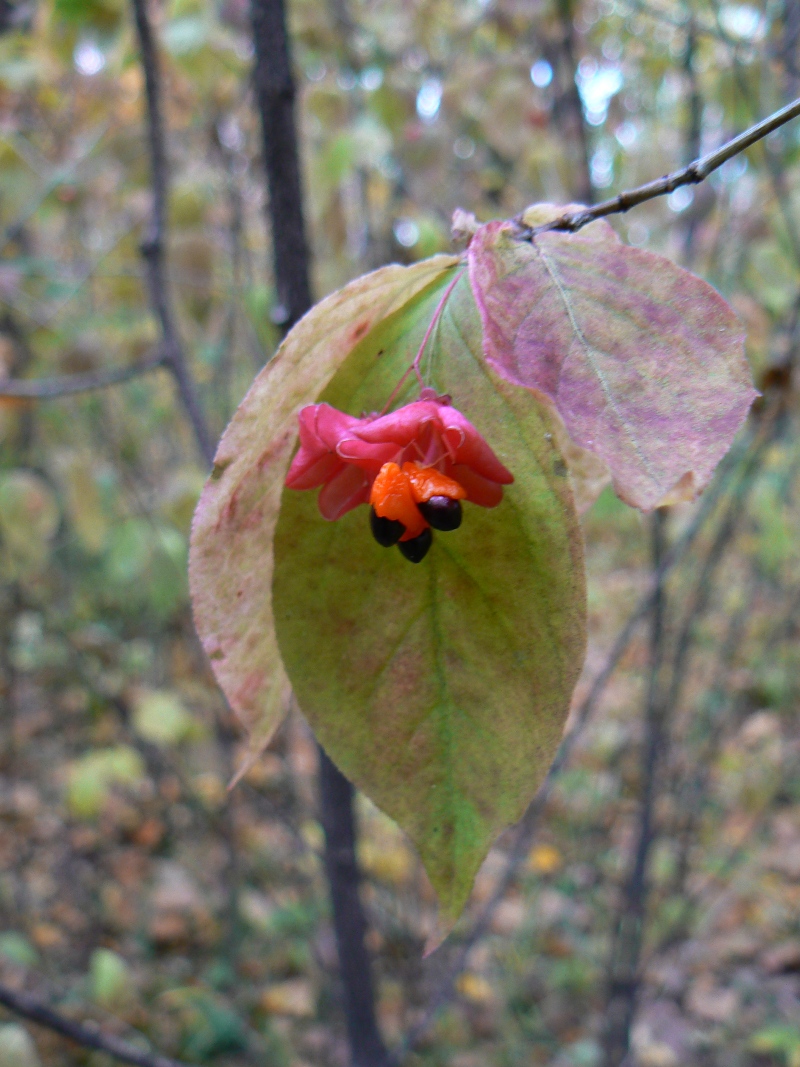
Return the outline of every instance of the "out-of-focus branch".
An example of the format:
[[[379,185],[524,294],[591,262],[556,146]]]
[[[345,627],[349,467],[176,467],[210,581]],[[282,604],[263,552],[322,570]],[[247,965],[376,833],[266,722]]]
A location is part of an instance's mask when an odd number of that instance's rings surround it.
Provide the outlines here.
[[[169,172],[166,154],[161,99],[161,81],[157,50],[147,10],[147,0],[131,0],[139,42],[142,68],[144,73],[147,105],[147,128],[151,167],[152,216],[141,249],[146,267],[151,308],[159,323],[164,349],[164,363],[173,374],[184,409],[191,422],[198,447],[206,463],[212,464],[215,449],[186,360],[174,316],[165,259]]]
[[[641,0],[626,0],[627,11],[641,14],[665,25],[680,29],[686,28],[689,23],[693,23],[697,33],[725,45],[735,54],[756,47],[753,42],[734,36],[727,32],[718,19],[712,24],[703,20],[696,10],[688,10],[688,14],[674,14]]]
[[[0,249],[4,249],[10,241],[20,241],[27,223],[39,209],[46,198],[55,188],[74,177],[100,144],[109,126],[104,122],[82,146],[72,159],[50,168],[45,160],[39,162],[36,156],[32,156],[31,146],[19,135],[15,137],[4,136],[2,140],[16,151],[19,156],[26,161],[33,170],[40,174],[46,169],[41,186],[15,219],[0,234]]]
[[[697,32],[695,20],[691,17],[688,25],[684,57],[684,71],[688,84],[688,90],[686,102],[687,110],[687,120],[685,136],[684,161],[688,163],[699,156],[701,148],[703,100],[696,68]],[[685,224],[683,238],[683,265],[689,267],[693,258],[699,218],[695,212],[689,212]]]
[[[680,911],[654,950],[660,953],[687,936],[696,904],[687,884],[691,866],[691,849],[705,813],[709,783],[715,759],[723,740],[725,728],[734,717],[729,710],[733,704],[731,679],[736,655],[747,634],[747,624],[752,616],[756,595],[756,583],[751,578],[749,593],[738,610],[731,616],[716,668],[714,681],[701,703],[693,725],[692,734],[703,734],[700,745],[693,755],[692,767],[682,778],[674,772],[667,787],[675,799],[677,814],[669,829],[669,834],[675,848],[675,872],[666,892],[681,903]]]
[[[795,95],[800,87],[800,66],[798,62],[798,49],[800,45],[800,0],[783,0],[781,16],[782,31],[778,52],[784,66],[786,86],[791,96]]]
[[[159,1054],[146,1052],[117,1037],[72,1021],[29,994],[15,991],[0,985],[0,1004],[16,1015],[53,1031],[83,1047],[100,1051],[123,1063],[139,1067],[188,1067],[183,1063]]]
[[[790,121],[800,115],[800,98],[750,128],[717,149],[694,161],[680,170],[633,189],[625,191],[612,198],[581,211],[568,213],[540,226],[533,228],[526,226],[520,218],[516,218],[521,239],[530,240],[540,233],[556,230],[574,233],[595,220],[617,213],[623,213],[647,201],[672,192],[681,186],[700,183],[726,162]]]
[[[577,81],[578,62],[573,15],[573,3],[569,0],[559,0],[557,8],[562,34],[559,57],[567,75],[567,84],[560,98],[577,151],[578,173],[575,185],[574,194],[581,202],[589,204],[594,203],[594,188],[591,175],[589,135]]]
[[[650,641],[650,667],[644,718],[644,740],[641,771],[641,804],[633,862],[617,913],[607,977],[607,1000],[604,1015],[603,1051],[605,1067],[617,1067],[624,1062],[629,1050],[631,1027],[641,981],[640,962],[646,917],[648,860],[654,839],[654,814],[659,769],[662,762],[666,739],[666,725],[669,708],[663,701],[660,682],[664,653],[664,627],[666,611],[666,591],[663,577],[654,584]],[[653,570],[658,575],[665,553],[666,510],[659,510],[652,516],[651,535]]]
[[[786,236],[796,263],[800,264],[800,237],[788,187],[779,145],[774,146],[767,140],[763,145],[764,158],[783,220]],[[791,100],[796,94],[797,82],[792,75],[796,62],[795,54],[797,43],[793,36],[799,28],[793,24],[800,11],[800,0],[786,0],[783,23],[784,36],[777,46],[776,52],[783,62],[786,86],[792,91],[787,94]],[[758,114],[758,102],[750,88],[745,67],[740,57],[734,52],[733,59],[733,70],[735,84],[743,101],[754,116]],[[718,25],[722,19],[721,5],[715,0],[714,11]]]
[[[329,882],[338,949],[353,1067],[386,1067],[387,1053],[377,1026],[370,962],[365,943],[367,926],[359,895],[361,877],[356,854],[357,831],[353,808],[354,791],[351,784],[320,747],[319,752],[319,772],[321,804],[321,820],[325,834],[324,864]]]
[[[279,304],[272,312],[277,325],[288,329],[309,309],[312,303],[308,265],[309,256],[304,224],[302,187],[294,108],[296,94],[285,27],[284,0],[251,0],[251,15],[256,53],[254,80],[263,135],[264,162],[267,174],[269,195],[268,214],[272,237],[275,283]]]
[[[0,398],[40,400],[54,399],[104,388],[129,381],[162,367],[165,363],[163,350],[158,349],[150,357],[139,363],[123,367],[88,373],[33,379],[0,379]]]

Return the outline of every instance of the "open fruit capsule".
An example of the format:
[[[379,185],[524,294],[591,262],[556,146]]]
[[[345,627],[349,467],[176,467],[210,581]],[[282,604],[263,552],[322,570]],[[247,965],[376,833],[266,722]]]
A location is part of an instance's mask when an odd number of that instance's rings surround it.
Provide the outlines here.
[[[397,543],[402,554],[412,562],[420,562],[428,552],[432,542],[431,527],[444,531],[452,531],[460,526],[462,517],[461,500],[467,497],[466,490],[455,480],[430,467],[424,467],[415,462],[406,462],[400,467],[396,462],[386,462],[381,468],[373,483],[370,495],[371,512],[370,519],[372,534],[384,548]]]
[[[514,480],[476,428],[453,406],[450,397],[425,388],[420,399],[383,415],[351,416],[323,402],[305,407],[299,412],[300,447],[287,472],[286,486],[297,490],[320,489],[318,504],[323,517],[333,522],[361,504],[370,503],[370,525],[374,538],[385,548],[397,544],[404,556],[414,562],[422,560],[432,544],[431,528],[444,532],[456,530],[462,523],[462,500],[490,509],[502,501],[504,487]]]

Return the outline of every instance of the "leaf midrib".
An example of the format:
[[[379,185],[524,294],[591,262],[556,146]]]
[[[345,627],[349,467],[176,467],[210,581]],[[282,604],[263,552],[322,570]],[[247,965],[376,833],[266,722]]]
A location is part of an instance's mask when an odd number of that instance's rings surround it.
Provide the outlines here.
[[[573,333],[585,353],[588,362],[603,391],[607,403],[630,442],[637,456],[651,479],[658,482],[658,476],[643,449],[632,427],[616,403],[611,387],[595,358],[594,352],[610,357],[610,353],[605,353],[591,345],[578,322],[577,315],[572,306],[566,289],[554,264],[539,243],[534,239],[530,244],[539,256],[564,306]]]

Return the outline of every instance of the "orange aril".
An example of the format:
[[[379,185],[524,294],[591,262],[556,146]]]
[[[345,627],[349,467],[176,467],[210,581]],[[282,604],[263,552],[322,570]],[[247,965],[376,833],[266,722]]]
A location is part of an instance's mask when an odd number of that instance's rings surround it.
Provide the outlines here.
[[[417,508],[408,474],[395,463],[389,462],[382,466],[373,484],[370,497],[370,503],[378,516],[402,523],[406,530],[400,540],[405,541],[415,538],[427,528],[428,524]]]
[[[431,467],[420,467],[415,463],[407,462],[403,464],[402,471],[410,483],[412,496],[416,503],[424,503],[437,496],[447,497],[454,500],[466,499],[467,491],[456,481]]]

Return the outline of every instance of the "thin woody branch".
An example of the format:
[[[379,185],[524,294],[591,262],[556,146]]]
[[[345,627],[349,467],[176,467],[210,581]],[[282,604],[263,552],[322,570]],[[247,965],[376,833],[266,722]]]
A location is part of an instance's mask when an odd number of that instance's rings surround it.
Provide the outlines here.
[[[212,463],[215,449],[188,366],[174,317],[165,260],[165,244],[169,179],[169,172],[165,146],[163,114],[161,104],[161,78],[155,41],[147,10],[147,0],[131,0],[140,48],[141,63],[144,75],[147,105],[147,127],[151,169],[152,212],[149,226],[140,250],[145,261],[151,308],[160,325],[164,349],[164,362],[174,377],[182,403],[192,425],[199,450],[208,464]]]
[[[100,389],[126,382],[151,372],[163,366],[165,361],[164,352],[159,349],[151,356],[138,364],[91,373],[68,375],[26,380],[22,379],[0,379],[0,399],[19,399],[42,400],[55,399]]]
[[[525,225],[519,217],[515,220],[520,228],[520,235],[523,239],[530,240],[540,233],[556,230],[574,233],[593,221],[617,213],[623,213],[647,201],[670,193],[683,185],[698,184],[732,158],[800,115],[800,98],[745,131],[719,148],[695,160],[682,169],[631,190],[625,191],[610,199],[580,211],[565,214],[545,224],[533,228]]]
[[[156,1053],[149,1053],[117,1037],[75,1022],[58,1013],[30,994],[14,991],[0,984],[0,1004],[16,1015],[49,1029],[79,1045],[105,1053],[120,1062],[139,1067],[188,1067],[184,1063]]]

